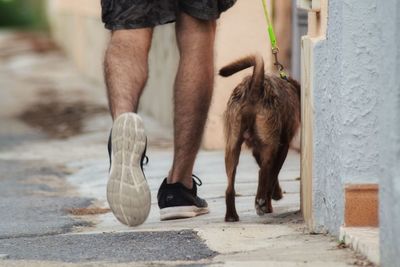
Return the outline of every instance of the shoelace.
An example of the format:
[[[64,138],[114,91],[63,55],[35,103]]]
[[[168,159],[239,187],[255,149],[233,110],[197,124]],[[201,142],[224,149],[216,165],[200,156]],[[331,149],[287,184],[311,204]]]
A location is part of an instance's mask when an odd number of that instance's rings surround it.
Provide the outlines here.
[[[142,162],[142,165],[147,165],[149,163],[149,159],[147,155],[144,155]]]
[[[201,186],[202,184],[202,182],[200,178],[194,174],[192,174],[192,177],[194,182],[197,186]]]
[[[141,161],[141,165],[142,167],[148,164],[149,163],[149,159],[147,155],[146,156],[147,148],[147,137],[146,139],[145,150],[144,150]]]

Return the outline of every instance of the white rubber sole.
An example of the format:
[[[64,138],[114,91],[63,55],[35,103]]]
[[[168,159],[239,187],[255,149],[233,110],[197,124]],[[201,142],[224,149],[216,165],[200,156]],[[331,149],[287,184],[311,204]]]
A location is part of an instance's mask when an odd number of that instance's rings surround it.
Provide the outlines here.
[[[111,157],[112,161],[109,179],[107,185],[107,199],[110,207],[116,218],[121,222],[129,226],[137,226],[143,223],[147,218],[150,211],[151,203],[151,199],[150,190],[141,167],[141,158],[146,146],[146,138],[142,119],[136,113],[124,113],[115,120],[113,125],[111,138],[112,146]]]
[[[196,206],[179,206],[181,207],[176,207],[164,208],[160,210],[160,219],[163,220],[181,219],[186,218],[190,218],[209,213],[209,211],[208,207],[206,208],[200,208]]]

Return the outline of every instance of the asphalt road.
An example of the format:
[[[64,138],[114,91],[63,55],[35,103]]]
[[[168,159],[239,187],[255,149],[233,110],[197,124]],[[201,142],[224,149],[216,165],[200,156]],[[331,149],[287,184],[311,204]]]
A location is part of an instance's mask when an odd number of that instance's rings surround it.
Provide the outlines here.
[[[209,249],[194,231],[132,232],[92,234],[76,234],[72,232],[84,227],[90,227],[91,223],[77,218],[68,213],[68,209],[89,207],[92,203],[92,199],[79,196],[67,182],[69,170],[63,166],[40,160],[19,159],[15,157],[11,159],[0,159],[0,266],[2,259],[13,260],[26,260],[81,263],[88,262],[126,262],[141,261],[145,262],[154,261],[194,261],[215,256],[217,253]],[[22,141],[27,142],[34,140],[45,141],[46,137],[26,128],[23,135],[13,131],[13,127],[6,127],[2,129],[0,152],[5,153]],[[15,122],[8,120],[9,126]]]
[[[66,211],[71,208],[86,207],[91,203],[91,199],[66,196],[65,192],[67,188],[63,179],[64,174],[56,168],[50,166],[44,162],[34,161],[0,160],[0,244],[4,239],[11,238],[38,236],[66,233],[74,227],[84,226],[88,224],[84,221],[71,218]]]
[[[0,160],[0,253],[10,260],[29,260],[75,262],[96,262],[100,261],[115,262],[195,260],[212,257],[217,254],[207,247],[194,231],[140,232],[89,234],[67,234],[77,227],[89,226],[87,222],[73,218],[68,214],[67,209],[85,207],[91,204],[91,200],[86,198],[65,196],[68,188],[65,184],[63,172],[43,162],[31,161]],[[46,181],[50,184],[46,184],[39,181]]]
[[[114,262],[153,261],[193,261],[216,256],[215,252],[211,251],[193,231],[179,231],[175,232],[140,232],[118,233],[86,234],[62,235],[48,236],[28,238],[19,238],[3,240],[0,243],[0,250],[2,254],[7,254],[9,260],[30,260],[51,261],[74,262],[97,262],[101,261]]]

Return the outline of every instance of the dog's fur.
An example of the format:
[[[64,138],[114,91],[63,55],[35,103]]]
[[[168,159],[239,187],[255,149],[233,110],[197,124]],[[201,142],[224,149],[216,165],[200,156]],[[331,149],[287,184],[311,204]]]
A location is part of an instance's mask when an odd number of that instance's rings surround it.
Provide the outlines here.
[[[225,154],[225,164],[228,180],[228,184],[226,192],[226,221],[239,221],[235,206],[235,191],[234,186],[236,170],[243,141],[252,149],[252,153],[260,167],[258,186],[255,202],[255,207],[258,215],[272,212],[271,199],[278,200],[283,197],[278,180],[278,175],[286,158],[290,144],[300,124],[300,86],[298,82],[290,78],[286,80],[276,76],[264,74],[264,63],[261,56],[253,55],[239,60],[228,65],[220,70],[220,75],[227,77],[247,68],[254,67],[253,74],[245,78],[234,90],[228,102],[225,118],[226,149]]]

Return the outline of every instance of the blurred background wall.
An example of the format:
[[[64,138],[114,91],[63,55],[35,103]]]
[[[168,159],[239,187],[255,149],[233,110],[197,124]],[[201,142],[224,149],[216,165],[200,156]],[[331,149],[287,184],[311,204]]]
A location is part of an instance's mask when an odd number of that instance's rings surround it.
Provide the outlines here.
[[[102,64],[106,47],[110,34],[103,26],[100,16],[100,0],[45,0],[47,7],[51,32],[57,42],[66,52],[82,73],[95,82],[99,84],[99,90],[104,90]],[[250,0],[246,1],[238,1],[236,5],[222,16],[218,23],[218,31],[216,43],[216,70],[228,63],[238,58],[251,53],[259,53],[263,55],[268,67],[268,71],[273,71],[271,63],[270,48],[261,1],[257,0]],[[153,117],[164,125],[172,128],[173,114],[172,89],[179,57],[175,40],[174,25],[170,24],[156,28],[150,55],[150,77],[140,104],[140,110]],[[232,90],[245,75],[249,74],[252,70],[248,70],[228,79],[216,78],[214,95],[204,136],[203,147],[209,149],[218,149],[224,146],[222,118],[228,98]],[[292,22],[296,22],[297,14],[293,14],[292,0],[269,1],[273,16],[281,50],[281,61],[289,67],[292,60],[292,40],[300,39],[300,36],[292,38],[292,33],[298,33],[298,30],[292,31]],[[300,58],[300,52],[294,56]]]

